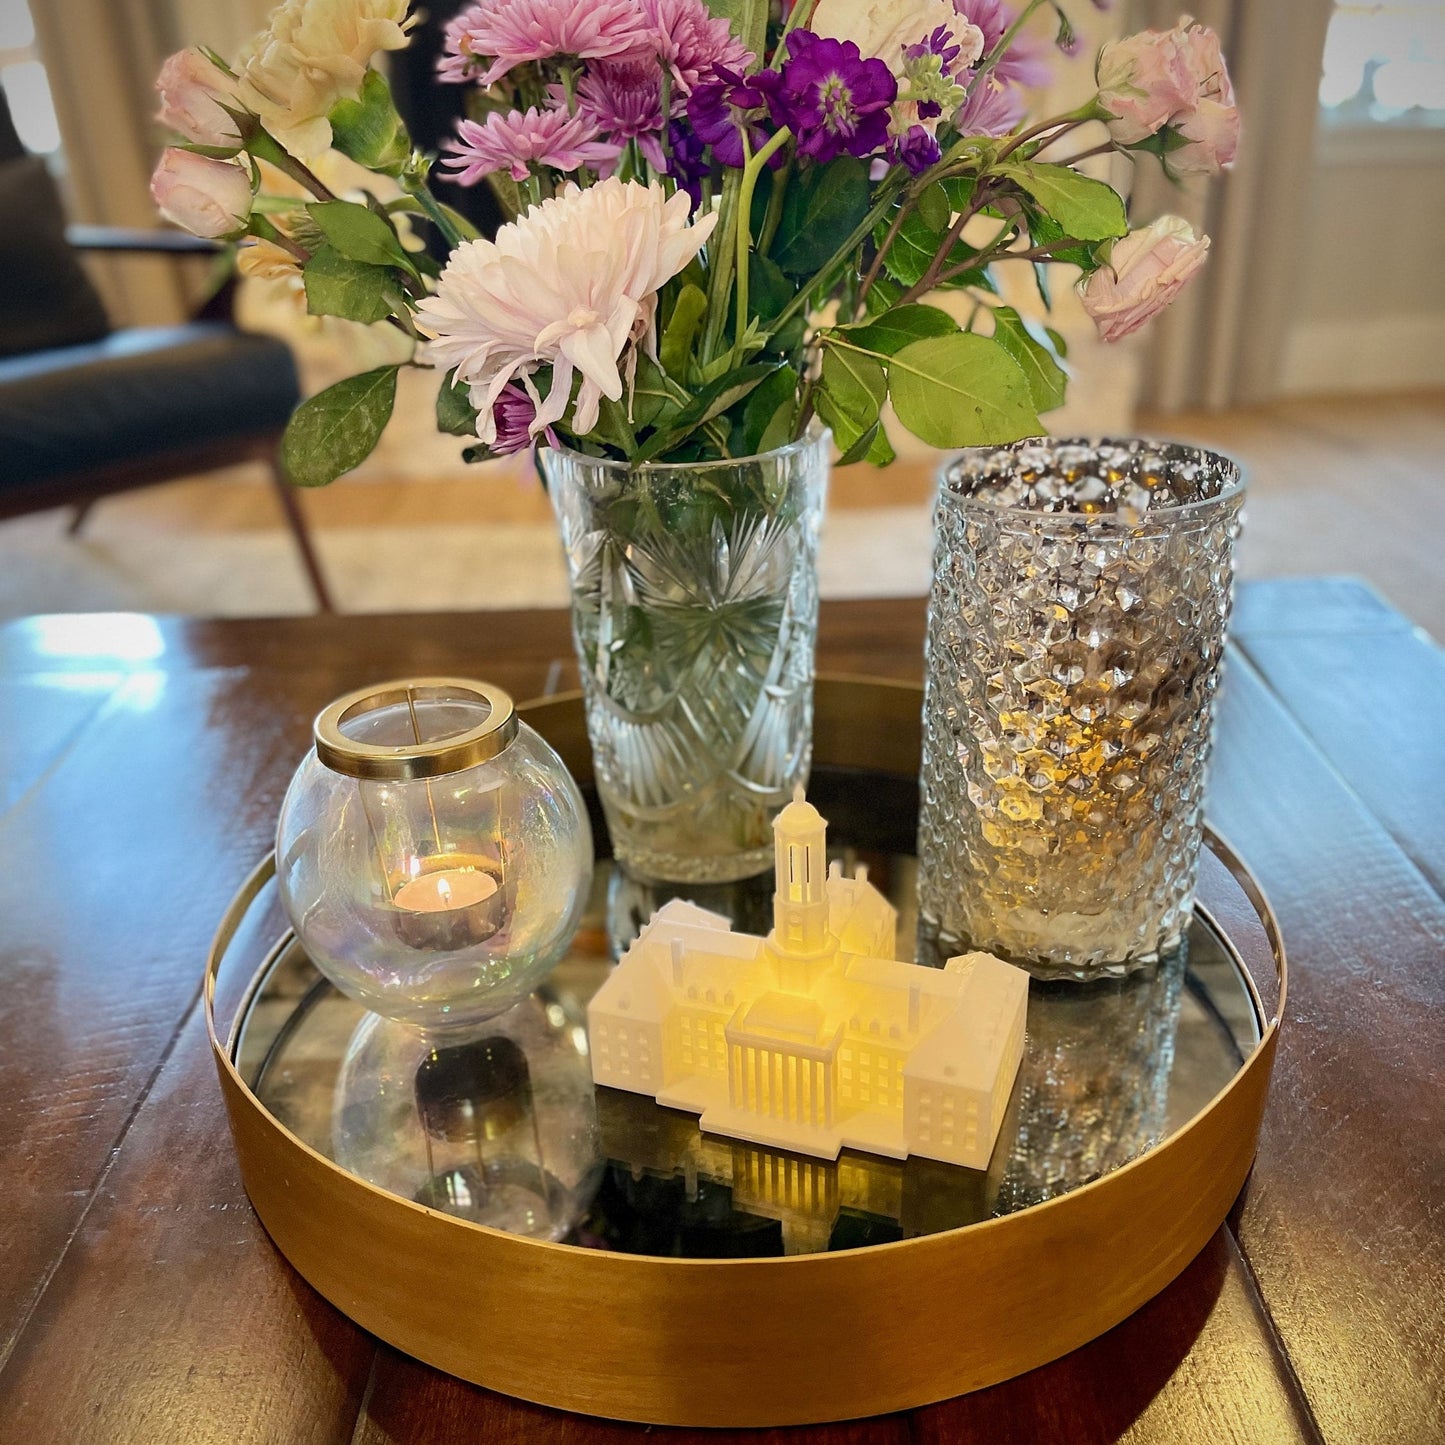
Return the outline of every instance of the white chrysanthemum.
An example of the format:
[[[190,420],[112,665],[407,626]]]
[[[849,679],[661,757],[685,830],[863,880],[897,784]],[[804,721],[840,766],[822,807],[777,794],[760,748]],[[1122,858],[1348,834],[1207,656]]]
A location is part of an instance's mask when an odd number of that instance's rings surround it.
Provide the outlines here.
[[[328,149],[332,133],[326,116],[340,99],[357,97],[371,59],[380,51],[400,49],[407,45],[408,0],[288,0],[271,14],[267,27],[250,42],[238,60],[237,99],[257,116],[287,149],[307,160]]]
[[[563,417],[576,375],[582,376],[571,428],[583,436],[596,425],[601,398],[621,399],[624,383],[618,363],[630,340],[651,334],[658,290],[696,255],[717,222],[713,213],[689,225],[689,198],[681,192],[667,199],[660,186],[610,178],[583,190],[573,185],[500,229],[495,241],[475,240],[454,250],[434,295],[421,303],[416,316],[434,362],[467,384],[479,417],[478,438],[488,444],[496,438],[492,405],[510,380],[521,380],[538,407],[531,429],[534,436]],[[542,366],[553,367],[552,384],[545,400],[536,391],[531,375]]]

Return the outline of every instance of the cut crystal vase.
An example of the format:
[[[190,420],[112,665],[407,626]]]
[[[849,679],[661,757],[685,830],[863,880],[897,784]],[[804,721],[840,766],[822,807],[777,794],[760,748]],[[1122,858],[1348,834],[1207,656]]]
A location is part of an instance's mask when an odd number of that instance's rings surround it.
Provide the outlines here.
[[[1244,491],[1236,464],[1195,448],[1137,441],[1031,441],[963,454],[942,478],[936,509],[936,554],[928,625],[919,855],[921,924],[947,944],[984,949],[1029,965],[1038,973],[1088,977],[1149,963],[1176,948],[1189,919],[1201,839],[1204,779],[1232,585],[1232,553]]]
[[[616,858],[638,878],[667,882],[722,882],[761,873],[772,865],[771,821],[810,767],[817,611],[817,545],[829,467],[829,436],[825,433],[758,456],[718,462],[628,465],[558,449],[543,449],[540,461],[560,527],[571,580],[573,626],[598,789]]]

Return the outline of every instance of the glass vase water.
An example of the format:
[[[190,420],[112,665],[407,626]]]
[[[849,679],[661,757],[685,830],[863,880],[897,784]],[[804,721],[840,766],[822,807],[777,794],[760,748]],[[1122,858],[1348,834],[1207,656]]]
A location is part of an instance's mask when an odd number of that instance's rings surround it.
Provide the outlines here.
[[[772,860],[771,820],[808,773],[811,756],[813,669],[817,623],[817,545],[828,476],[830,437],[825,432],[761,455],[716,462],[629,465],[558,449],[543,449],[540,460],[564,542],[572,590],[572,620],[598,788],[617,860],[639,878],[665,882],[723,882],[766,871]]]

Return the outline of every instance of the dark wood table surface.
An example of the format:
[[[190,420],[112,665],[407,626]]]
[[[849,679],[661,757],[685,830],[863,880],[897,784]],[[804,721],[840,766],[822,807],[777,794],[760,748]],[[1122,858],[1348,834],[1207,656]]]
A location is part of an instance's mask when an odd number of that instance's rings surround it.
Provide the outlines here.
[[[571,1445],[629,1440],[647,1432],[521,1404],[446,1377],[379,1344],[316,1295],[271,1247],[240,1186],[199,1008],[198,982],[209,938],[233,891],[269,845],[280,800],[319,706],[355,685],[404,672],[481,674],[526,699],[575,682],[566,621],[557,612],[196,622],[124,615],[40,617],[0,626],[0,1441],[101,1444]],[[1445,658],[1359,583],[1309,580],[1249,585],[1240,594],[1211,788],[1210,817],[1257,873],[1279,913],[1292,963],[1289,1005],[1257,1166],[1230,1221],[1175,1283],[1111,1333],[1060,1361],[991,1390],[900,1416],[793,1432],[654,1432],[675,1439],[834,1442],[1316,1442],[1416,1445],[1445,1439]],[[825,603],[819,667],[910,679],[921,673],[922,602]]]

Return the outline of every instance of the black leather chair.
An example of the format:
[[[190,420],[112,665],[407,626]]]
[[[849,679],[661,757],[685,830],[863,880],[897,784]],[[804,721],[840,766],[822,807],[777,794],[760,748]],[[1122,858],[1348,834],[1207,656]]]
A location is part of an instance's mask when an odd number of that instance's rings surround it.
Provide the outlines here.
[[[249,461],[266,463],[320,610],[332,611],[331,599],[295,493],[279,471],[279,438],[300,394],[294,359],[282,340],[240,331],[230,321],[231,284],[222,288],[193,320],[178,326],[111,329],[99,299],[78,263],[76,249],[183,254],[218,251],[214,244],[172,231],[137,232],[98,227],[66,227],[56,188],[42,161],[23,152],[0,91],[0,519],[59,506],[75,506],[74,533],[95,501],[110,494]]]

